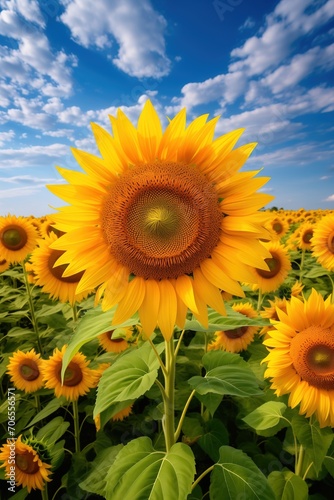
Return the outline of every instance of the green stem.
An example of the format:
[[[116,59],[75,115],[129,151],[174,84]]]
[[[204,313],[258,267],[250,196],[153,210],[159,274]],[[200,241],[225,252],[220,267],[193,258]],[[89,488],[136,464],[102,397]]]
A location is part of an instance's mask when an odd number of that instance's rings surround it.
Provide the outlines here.
[[[178,340],[175,350],[175,359],[177,355],[180,348],[181,344],[185,331],[186,330],[182,330],[182,331]]]
[[[39,334],[38,324],[36,318],[34,306],[30,287],[28,280],[27,272],[25,268],[24,262],[23,261],[22,265],[25,282],[28,298],[30,310],[31,320],[37,340],[38,350],[40,354],[43,354],[43,351]]]
[[[301,476],[302,464],[303,464],[304,452],[305,451],[302,445],[300,445],[298,458],[295,470],[295,474],[299,476]]]
[[[165,360],[166,373],[164,373],[165,383],[165,393],[164,406],[163,427],[165,439],[166,449],[167,453],[175,442],[175,422],[174,424],[175,416],[174,407],[175,385],[175,363],[174,340],[173,336],[169,341],[165,341]]]
[[[41,490],[41,494],[42,500],[48,500],[48,494],[47,483],[45,483],[44,488],[45,489]]]
[[[76,302],[74,302],[74,304],[72,306],[73,317],[73,321],[76,322],[78,319],[78,315]]]
[[[148,338],[148,340],[159,362],[161,368],[164,375],[165,377],[166,373],[166,368],[162,361],[162,360],[154,344],[150,338]]]
[[[263,299],[263,296],[262,291],[259,287],[258,294],[257,310],[258,312],[261,308],[262,303]]]
[[[79,415],[78,406],[78,402],[77,400],[72,402],[73,414],[74,430],[75,448],[75,452],[78,453],[80,452],[80,436]]]
[[[305,256],[305,249],[302,249],[301,256],[300,268],[299,270],[301,274],[302,269],[303,271]]]
[[[197,485],[202,479],[203,478],[209,473],[213,470],[214,466],[215,465],[212,465],[201,474],[194,482],[192,486],[192,491],[194,490]]]
[[[178,425],[177,429],[176,429],[174,438],[175,442],[177,441],[181,432],[182,427],[185,416],[188,409],[191,401],[196,392],[197,391],[193,390],[190,395],[183,409]]]
[[[40,399],[38,395],[36,395],[34,396],[35,400],[35,406],[38,414],[41,410],[41,408]]]

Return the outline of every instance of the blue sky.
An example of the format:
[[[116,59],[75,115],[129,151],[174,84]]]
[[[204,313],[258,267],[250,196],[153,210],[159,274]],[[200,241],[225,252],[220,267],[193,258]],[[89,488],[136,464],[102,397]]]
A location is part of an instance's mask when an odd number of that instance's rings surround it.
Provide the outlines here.
[[[49,192],[45,185],[63,182],[55,167],[78,168],[69,151],[71,146],[97,154],[90,125],[93,120],[110,130],[109,116],[120,106],[135,123],[146,99],[152,100],[164,124],[183,107],[187,107],[189,120],[203,113],[221,116],[216,129],[218,135],[240,127],[247,128],[239,144],[258,141],[258,146],[247,163],[246,169],[263,168],[263,174],[272,177],[265,189],[275,196],[274,205],[288,209],[334,209],[334,0],[178,0],[0,0],[0,214],[31,215],[40,216],[51,213],[64,203]]]

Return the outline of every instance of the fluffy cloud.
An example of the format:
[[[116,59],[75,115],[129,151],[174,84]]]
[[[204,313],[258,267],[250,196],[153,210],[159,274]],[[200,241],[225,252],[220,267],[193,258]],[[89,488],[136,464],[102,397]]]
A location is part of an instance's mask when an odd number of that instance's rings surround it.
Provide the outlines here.
[[[132,76],[139,78],[150,77],[157,78],[167,75],[170,70],[170,61],[166,55],[164,33],[167,24],[165,18],[154,10],[149,0],[143,0],[139,2],[135,0],[96,0],[93,7],[92,2],[77,0],[62,0],[66,11],[59,17],[69,28],[75,41],[85,47],[94,46],[98,48],[110,48],[110,59],[119,69]],[[118,45],[118,52],[116,58],[111,47],[115,40]]]
[[[323,201],[329,202],[333,202],[334,200],[334,194],[333,194],[329,196]]]

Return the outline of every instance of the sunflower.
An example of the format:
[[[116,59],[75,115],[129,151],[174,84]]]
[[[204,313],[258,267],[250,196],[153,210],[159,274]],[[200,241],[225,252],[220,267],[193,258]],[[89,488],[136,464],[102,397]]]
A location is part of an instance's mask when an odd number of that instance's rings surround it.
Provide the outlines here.
[[[113,421],[121,421],[123,420],[131,414],[133,405],[132,404],[130,405],[124,409],[115,414],[111,419]]]
[[[135,338],[139,332],[139,327],[134,327],[133,326],[126,328],[119,328],[100,334],[98,338],[100,345],[108,352],[120,353],[127,349]],[[113,338],[114,335],[117,338]]]
[[[334,215],[331,214],[324,217],[316,224],[313,235],[311,244],[313,255],[322,266],[326,269],[330,271],[334,271]]]
[[[37,354],[33,348],[28,352],[24,352],[19,350],[13,353],[12,357],[9,358],[9,363],[7,367],[7,372],[15,387],[27,393],[34,392],[43,387],[44,383],[41,371],[43,361],[40,358],[40,354]]]
[[[27,487],[29,494],[32,489],[44,490],[45,482],[51,481],[50,477],[51,473],[50,468],[50,456],[46,446],[42,443],[31,438],[22,440],[21,434],[15,441],[10,439],[0,449],[0,461],[4,462],[0,467],[5,468],[5,473],[9,480],[12,476],[17,486]],[[14,464],[13,465],[13,456],[14,457]]]
[[[268,332],[269,338],[263,342],[270,350],[269,354],[263,361],[268,364],[265,376],[271,379],[271,387],[278,396],[289,394],[288,404],[293,408],[300,404],[299,412],[309,417],[315,413],[321,427],[334,426],[334,304],[330,304],[330,298],[325,299],[313,288],[307,301],[303,302],[293,296],[287,304],[287,313],[277,310],[279,321],[274,322],[274,329]]]
[[[255,278],[259,289],[263,292],[267,293],[275,290],[282,284],[288,275],[288,273],[291,268],[291,263],[286,248],[276,240],[275,242],[262,243],[270,253],[270,258],[266,259],[269,270],[257,268],[254,269]]]
[[[106,310],[118,304],[112,325],[120,324],[138,311],[145,335],[150,335],[158,325],[166,340],[170,339],[175,324],[183,328],[188,307],[203,325],[208,325],[207,304],[225,315],[224,304],[219,289],[243,298],[244,294],[238,281],[246,281],[252,266],[267,270],[264,260],[270,256],[258,240],[267,236],[263,221],[269,216],[258,211],[273,197],[256,191],[267,182],[269,178],[254,178],[259,171],[238,172],[256,145],[249,144],[233,149],[243,130],[237,130],[213,140],[214,131],[218,118],[207,121],[208,115],[200,116],[186,127],[186,110],[182,110],[171,120],[164,133],[154,107],[148,99],[141,113],[136,128],[121,110],[111,119],[113,136],[96,124],[91,124],[102,158],[74,149],[73,154],[85,173],[59,168],[60,174],[68,181],[67,185],[50,186],[51,191],[69,203],[53,216],[56,228],[66,233],[52,244],[52,248],[65,251],[58,263],[68,265],[65,276],[85,271],[77,289],[78,293],[98,286],[97,299],[102,299],[102,308]]]
[[[271,233],[272,239],[280,239],[285,235],[289,228],[289,225],[287,221],[282,218],[284,217],[275,217],[266,224]]]
[[[253,341],[255,333],[257,332],[258,328],[257,326],[241,326],[235,329],[215,332],[215,337],[213,342],[209,344],[208,349],[211,350],[224,350],[230,352],[237,353],[247,349],[248,345]],[[253,318],[257,317],[257,314],[250,303],[241,303],[237,304],[233,304],[232,307],[233,310],[242,314],[249,318]]]
[[[28,220],[23,217],[18,217],[9,215],[5,217],[0,217],[0,249],[1,261],[6,261],[9,263],[19,263],[23,261],[36,245],[36,241],[38,236],[36,229]]]
[[[67,400],[73,401],[86,394],[92,388],[96,387],[101,375],[101,373],[97,370],[93,370],[88,367],[90,363],[83,354],[79,352],[74,355],[65,372],[63,385],[61,379],[62,360],[66,350],[66,344],[60,351],[57,347],[54,351],[51,357],[43,362],[42,371],[45,382],[45,387],[49,389],[54,389],[56,397],[65,396]]]
[[[297,244],[299,249],[306,250],[311,250],[312,239],[314,230],[314,224],[309,222],[305,222],[299,227],[298,242]]]
[[[79,302],[87,296],[91,290],[86,290],[80,293],[76,292],[77,286],[84,272],[80,272],[70,276],[64,276],[63,274],[67,266],[63,264],[58,266],[57,262],[58,258],[64,253],[49,246],[57,240],[57,236],[52,232],[50,235],[38,240],[38,245],[31,255],[30,260],[34,274],[34,281],[37,285],[42,287],[42,291],[50,294],[51,298],[57,299],[61,302],[69,302],[72,306],[75,302]]]

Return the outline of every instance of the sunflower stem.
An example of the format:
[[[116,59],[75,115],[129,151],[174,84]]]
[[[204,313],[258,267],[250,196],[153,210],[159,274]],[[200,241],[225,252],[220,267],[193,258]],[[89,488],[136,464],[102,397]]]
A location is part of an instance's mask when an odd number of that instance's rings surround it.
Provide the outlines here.
[[[300,268],[299,270],[301,274],[302,269],[303,271],[305,256],[305,249],[302,249],[301,256]]]
[[[74,323],[76,323],[78,319],[77,305],[75,301],[72,306],[73,318]]]
[[[174,439],[175,443],[177,441],[181,432],[182,427],[185,416],[190,404],[192,399],[195,394],[196,391],[194,389],[189,396],[189,397],[183,409],[177,428],[175,432]]]
[[[197,485],[206,475],[212,471],[215,465],[212,465],[207,469],[196,479],[192,485],[191,491],[193,491]]]
[[[41,494],[42,500],[48,500],[48,494],[47,483],[46,485],[45,483],[44,488],[45,489],[41,490]]]
[[[35,393],[34,397],[35,401],[35,406],[38,414],[41,411],[41,407],[39,395],[36,395]]]
[[[73,414],[74,431],[75,447],[75,452],[78,453],[80,452],[80,431],[79,420],[78,401],[76,400],[72,402]]]
[[[40,338],[37,320],[36,318],[34,306],[30,287],[28,280],[27,272],[25,268],[24,262],[22,262],[22,266],[25,282],[29,305],[31,318],[31,322],[33,326],[34,331],[36,335],[38,350],[40,354],[43,354],[43,351]]]
[[[172,337],[169,341],[165,341],[165,361],[166,373],[164,374],[165,380],[165,394],[164,405],[163,428],[165,438],[166,450],[168,452],[175,442],[175,426],[174,404],[175,368],[174,337]]]
[[[302,445],[300,445],[299,449],[299,453],[297,462],[295,472],[296,475],[301,476],[302,465],[303,463],[304,453],[304,449]]]
[[[150,338],[148,338],[148,340],[159,362],[161,368],[164,375],[165,377],[166,373],[166,368],[156,348],[154,344]]]
[[[258,296],[257,309],[255,310],[259,311],[261,308],[262,303],[263,299],[263,296],[262,291],[259,287],[258,294]]]

